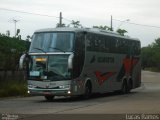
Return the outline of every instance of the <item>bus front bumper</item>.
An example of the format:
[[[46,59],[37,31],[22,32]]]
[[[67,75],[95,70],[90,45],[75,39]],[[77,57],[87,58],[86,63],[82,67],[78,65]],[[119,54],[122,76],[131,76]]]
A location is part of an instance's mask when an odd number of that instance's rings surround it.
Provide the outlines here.
[[[46,89],[32,88],[28,88],[28,93],[32,95],[38,95],[43,96],[47,95],[62,96],[72,96],[73,94],[70,89]]]

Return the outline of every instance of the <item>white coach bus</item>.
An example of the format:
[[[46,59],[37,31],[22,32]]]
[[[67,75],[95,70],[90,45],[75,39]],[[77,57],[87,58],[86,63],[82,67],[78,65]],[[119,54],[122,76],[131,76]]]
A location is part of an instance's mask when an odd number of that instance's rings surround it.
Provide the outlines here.
[[[27,60],[27,71],[28,89],[28,93],[33,94],[45,96],[46,100],[52,100],[56,96],[73,96],[82,95],[87,98],[93,93],[102,93],[120,90],[123,93],[128,93],[131,89],[139,87],[141,84],[141,73],[140,50],[140,41],[129,37],[122,36],[118,34],[112,32],[96,29],[65,28],[55,28],[53,29],[44,29],[36,31],[33,36],[29,52],[26,56]],[[20,60],[22,66],[23,60]],[[23,56],[21,59],[25,58]]]

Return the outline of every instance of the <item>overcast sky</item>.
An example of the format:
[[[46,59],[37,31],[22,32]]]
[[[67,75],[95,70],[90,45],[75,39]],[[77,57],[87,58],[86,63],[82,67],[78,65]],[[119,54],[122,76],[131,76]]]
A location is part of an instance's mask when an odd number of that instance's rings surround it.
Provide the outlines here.
[[[25,14],[12,11],[7,11],[0,9],[0,33],[6,33],[7,30],[10,30],[12,37],[14,34],[14,24],[12,21],[13,18],[19,20],[17,23],[17,28],[21,29],[21,34],[23,39],[25,39],[27,35],[32,35],[34,31],[38,29],[45,28],[55,27],[59,20],[57,17],[59,17],[59,12],[62,12],[65,19],[63,19],[63,23],[68,24],[71,22],[67,20],[78,20],[83,26],[87,27],[91,27],[94,25],[105,25],[110,26],[110,16],[113,15],[113,27],[115,31],[119,27],[128,31],[127,35],[134,38],[138,38],[141,40],[142,46],[145,46],[152,43],[156,38],[160,37],[160,28],[143,26],[131,24],[129,23],[134,23],[144,25],[155,26],[160,27],[160,16],[159,12],[160,6],[160,0],[0,0],[0,8],[15,10],[32,13],[48,15],[51,16],[56,16],[54,17],[47,17],[29,14]],[[116,20],[126,21],[124,20],[130,19],[130,22],[121,22]]]

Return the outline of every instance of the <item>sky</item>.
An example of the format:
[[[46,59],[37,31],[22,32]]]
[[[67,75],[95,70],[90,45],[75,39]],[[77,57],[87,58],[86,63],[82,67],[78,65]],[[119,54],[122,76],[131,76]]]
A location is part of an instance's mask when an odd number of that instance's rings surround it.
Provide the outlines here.
[[[11,33],[11,36],[13,36],[15,32],[15,25],[13,19],[19,20],[16,25],[16,28],[21,30],[20,34],[22,35],[22,39],[26,39],[26,36],[29,35],[31,36],[35,30],[45,28],[54,28],[59,21],[59,13],[62,12],[63,20],[61,21],[67,25],[71,23],[71,20],[79,21],[84,27],[91,28],[92,26],[96,26],[103,25],[110,26],[111,18],[111,14],[113,18],[113,27],[115,31],[119,28],[127,30],[126,36],[127,35],[133,38],[137,38],[141,40],[142,47],[147,45],[153,43],[155,39],[160,38],[160,16],[159,12],[160,6],[160,0],[0,0],[0,32],[5,34],[8,29]],[[14,10],[31,13],[36,13],[34,14],[27,14],[13,11],[8,11],[3,9]],[[49,16],[40,16],[35,14],[48,15]],[[129,19],[129,21],[126,20]]]

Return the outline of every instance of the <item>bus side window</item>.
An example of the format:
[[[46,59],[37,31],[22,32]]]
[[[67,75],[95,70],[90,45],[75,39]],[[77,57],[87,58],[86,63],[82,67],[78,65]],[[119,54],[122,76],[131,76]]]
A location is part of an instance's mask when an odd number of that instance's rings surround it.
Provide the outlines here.
[[[110,40],[110,47],[109,45],[110,49],[110,53],[117,53],[118,49],[117,51],[117,39],[114,37],[110,37],[109,40],[110,38],[109,42]]]
[[[103,36],[99,35],[93,35],[93,39],[94,43],[93,51],[100,52],[106,52],[105,42],[105,38]]]
[[[95,35],[93,35],[94,47],[94,51],[97,51],[98,52],[99,50],[98,47],[99,49],[98,44],[99,44],[98,41],[98,37]]]
[[[85,37],[84,33],[76,33],[75,44],[75,50],[74,61],[73,65],[74,63],[74,69],[73,67],[74,71],[73,69],[74,73],[74,78],[79,77],[80,73],[81,74],[84,63],[85,53]]]
[[[134,41],[133,47],[133,51],[134,53],[133,54],[135,55],[139,55],[140,53],[140,45],[139,41]]]
[[[104,37],[105,45],[105,52],[109,53],[110,51],[110,38],[107,36]]]
[[[106,52],[105,41],[104,36],[101,36],[100,39],[100,43],[99,48],[100,46],[100,52]]]
[[[87,50],[90,51],[94,51],[94,43],[95,45],[94,36],[92,34],[88,33],[86,38],[87,42]]]

